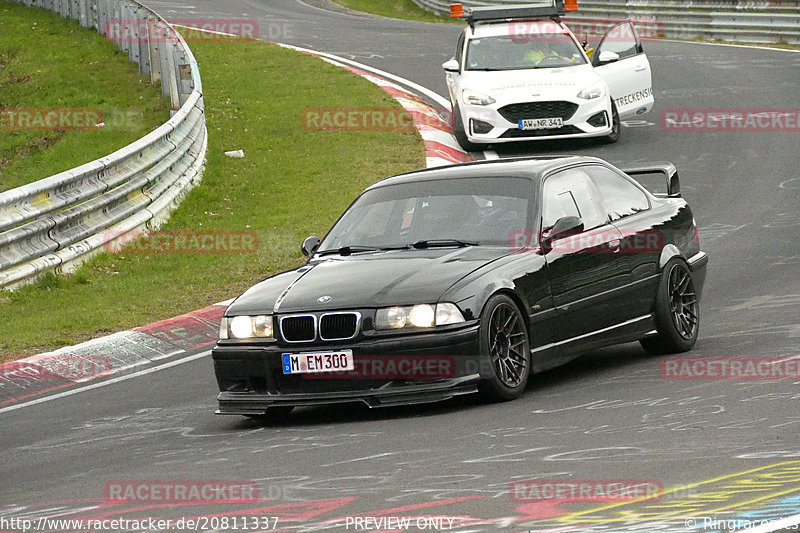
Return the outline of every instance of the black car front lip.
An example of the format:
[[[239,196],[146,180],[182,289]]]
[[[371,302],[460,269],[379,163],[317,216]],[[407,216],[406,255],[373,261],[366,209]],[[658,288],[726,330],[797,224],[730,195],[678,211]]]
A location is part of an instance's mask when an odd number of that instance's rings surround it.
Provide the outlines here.
[[[708,253],[701,251],[688,259],[687,262],[692,272],[696,291],[699,297],[702,293],[707,273],[707,265],[709,260]]]
[[[303,406],[353,402],[361,402],[373,407],[442,401],[458,395],[476,392],[480,378],[480,359],[478,345],[478,322],[474,321],[465,327],[450,331],[358,341],[348,345],[332,344],[316,344],[312,346],[293,347],[219,344],[211,351],[220,388],[218,414],[258,415],[275,406]],[[281,368],[281,354],[286,352],[352,349],[355,357],[360,355],[373,357],[406,356],[415,358],[436,357],[452,357],[455,361],[454,375],[436,376],[430,379],[385,379],[366,388],[357,388],[349,378],[325,383],[336,383],[334,390],[283,392],[270,375]],[[267,390],[254,390],[258,387],[231,387],[235,383],[251,384],[255,378],[264,382]]]
[[[397,405],[406,405],[444,401],[458,395],[477,393],[477,385],[481,377],[477,374],[466,376],[428,383],[411,385],[407,384],[398,385],[393,382],[389,382],[380,388],[367,391],[354,391],[276,395],[234,392],[221,392],[218,397],[219,407],[215,414],[252,415],[259,415],[264,413],[267,408],[281,406],[313,406],[342,403],[362,402],[371,407],[385,407]]]

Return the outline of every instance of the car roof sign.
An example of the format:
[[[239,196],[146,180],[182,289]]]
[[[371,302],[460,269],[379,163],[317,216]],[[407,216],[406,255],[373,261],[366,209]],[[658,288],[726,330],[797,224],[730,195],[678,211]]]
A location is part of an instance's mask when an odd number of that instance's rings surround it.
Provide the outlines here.
[[[522,19],[549,18],[559,17],[567,11],[577,10],[577,0],[567,0],[567,7],[564,0],[548,0],[544,2],[509,6],[465,7],[461,4],[450,4],[451,17],[464,18],[471,27],[477,22],[483,22]]]

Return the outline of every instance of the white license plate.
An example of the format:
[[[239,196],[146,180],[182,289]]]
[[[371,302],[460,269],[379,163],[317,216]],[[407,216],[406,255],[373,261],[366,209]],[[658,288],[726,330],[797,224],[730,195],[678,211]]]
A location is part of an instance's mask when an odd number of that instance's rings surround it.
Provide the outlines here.
[[[530,119],[518,120],[519,130],[553,129],[563,127],[563,119],[560,117],[554,117],[550,118]]]
[[[334,372],[350,370],[354,370],[354,362],[352,350],[341,350],[339,351],[311,352],[301,353],[286,353],[282,354],[283,374],[313,373]]]

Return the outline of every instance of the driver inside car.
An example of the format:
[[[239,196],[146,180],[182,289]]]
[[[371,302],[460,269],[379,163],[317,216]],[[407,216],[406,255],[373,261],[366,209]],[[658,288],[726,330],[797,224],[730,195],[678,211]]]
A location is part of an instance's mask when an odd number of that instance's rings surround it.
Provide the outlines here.
[[[526,61],[535,65],[539,64],[548,57],[560,57],[558,53],[554,50],[549,48],[545,43],[534,43],[531,50],[527,51],[524,57]]]

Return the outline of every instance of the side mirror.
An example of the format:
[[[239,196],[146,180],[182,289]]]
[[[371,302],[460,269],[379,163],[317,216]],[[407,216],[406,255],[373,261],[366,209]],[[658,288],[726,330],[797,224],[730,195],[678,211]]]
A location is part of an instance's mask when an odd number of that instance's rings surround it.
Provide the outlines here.
[[[458,72],[460,68],[458,61],[454,58],[442,63],[442,68],[447,72]]]
[[[319,246],[321,242],[320,238],[316,236],[308,236],[303,242],[301,246],[301,250],[304,256],[309,257],[316,251]]]
[[[618,61],[621,57],[616,52],[608,51],[602,51],[597,58],[599,66],[600,65],[606,64]]]
[[[546,231],[546,235],[543,236],[542,241],[543,247],[549,249],[552,241],[559,239],[570,234],[576,234],[582,232],[584,228],[584,223],[580,217],[570,216],[559,218],[552,228]]]

